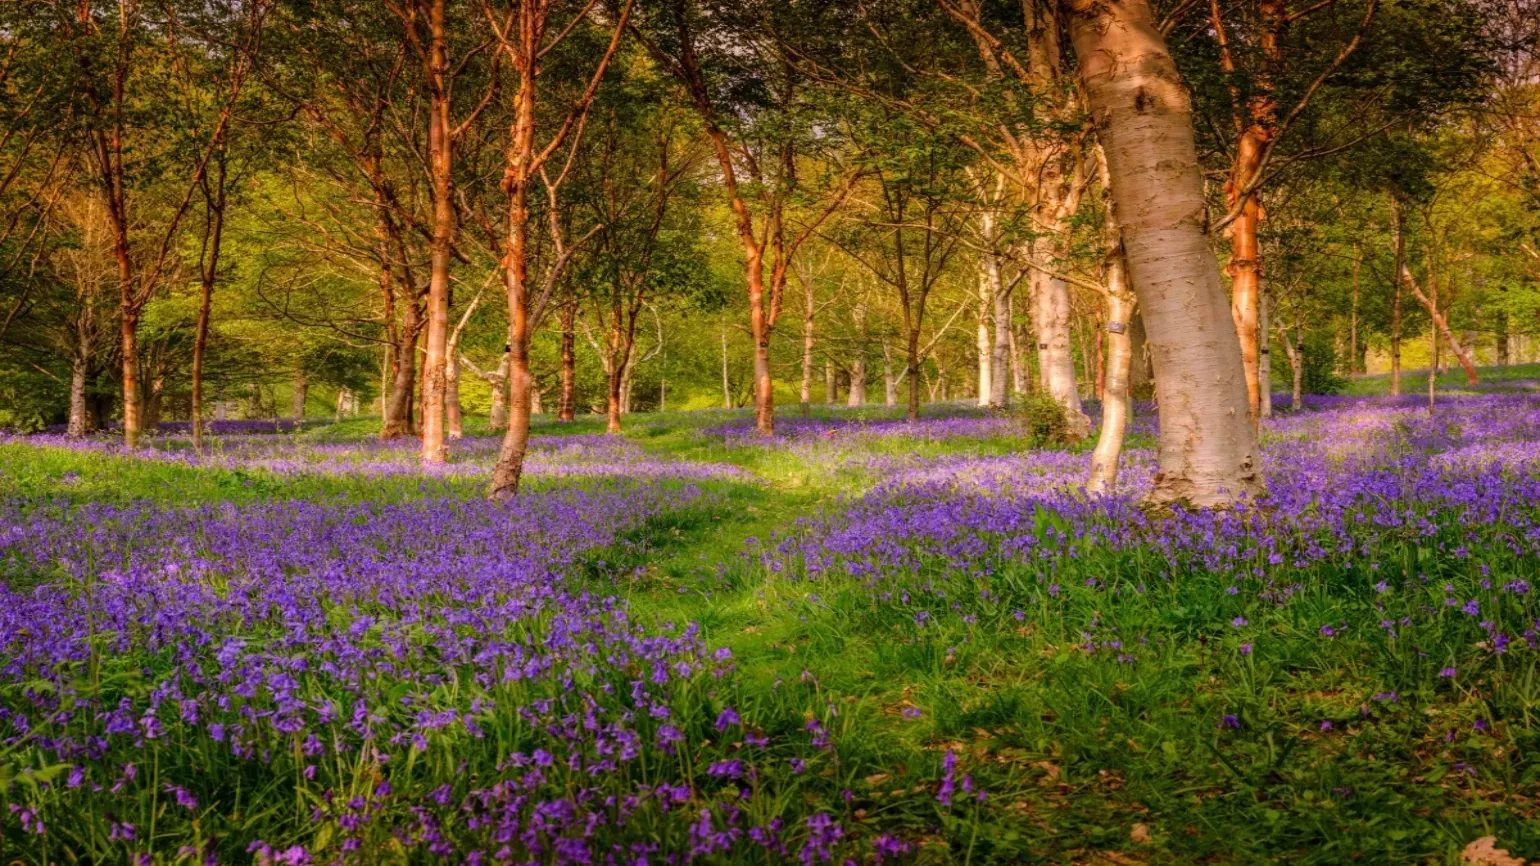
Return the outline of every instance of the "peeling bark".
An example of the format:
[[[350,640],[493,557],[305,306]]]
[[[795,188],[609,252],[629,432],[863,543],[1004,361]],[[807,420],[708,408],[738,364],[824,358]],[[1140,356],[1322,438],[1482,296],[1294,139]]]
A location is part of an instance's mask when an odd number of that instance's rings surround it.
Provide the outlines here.
[[[1221,279],[1205,229],[1205,203],[1194,138],[1191,104],[1147,0],[1063,0],[1087,98],[1108,162],[1112,198],[1122,227],[1128,271],[1144,317],[1155,369],[1160,418],[1159,468],[1148,501],[1159,504],[1181,501],[1201,506],[1225,505],[1263,492],[1239,346]]]

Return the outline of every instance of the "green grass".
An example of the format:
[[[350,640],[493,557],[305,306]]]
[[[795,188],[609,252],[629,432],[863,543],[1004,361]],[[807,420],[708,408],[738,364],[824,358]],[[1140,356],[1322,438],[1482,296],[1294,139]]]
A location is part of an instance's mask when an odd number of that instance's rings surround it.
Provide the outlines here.
[[[623,561],[594,565],[582,578],[604,593],[622,593],[644,622],[699,622],[709,644],[732,648],[741,675],[720,698],[756,720],[772,738],[791,738],[812,717],[826,720],[839,756],[813,764],[803,797],[825,803],[833,791],[852,790],[856,818],[919,840],[919,863],[1257,863],[1449,863],[1473,833],[1494,833],[1514,850],[1540,854],[1536,764],[1522,756],[1540,747],[1533,717],[1509,714],[1501,740],[1464,734],[1447,743],[1441,735],[1492,715],[1494,701],[1540,710],[1540,674],[1528,656],[1463,693],[1434,693],[1425,686],[1430,658],[1412,670],[1371,641],[1324,645],[1312,635],[1318,623],[1341,618],[1365,623],[1377,616],[1367,585],[1346,572],[1317,574],[1309,592],[1285,608],[1250,614],[1269,647],[1251,656],[1237,652],[1238,638],[1205,630],[1228,605],[1225,576],[1203,574],[1145,593],[1070,591],[1058,605],[1038,599],[1034,572],[1026,565],[990,579],[999,601],[979,599],[980,581],[936,565],[885,586],[895,592],[946,588],[959,607],[917,629],[918,604],[880,603],[860,580],[835,575],[814,583],[782,580],[746,554],[803,518],[862,492],[875,477],[859,470],[833,471],[795,449],[730,448],[699,436],[698,428],[728,416],[672,414],[627,419],[627,435],[650,452],[679,459],[731,463],[758,474],[766,483],[708,482],[705,502],[650,522]],[[289,498],[389,499],[428,495],[479,495],[479,482],[273,475],[0,443],[0,481],[7,495],[100,500],[148,498],[181,504]],[[895,457],[1007,454],[1024,447],[1013,437],[954,442],[892,437],[864,452]],[[984,804],[939,810],[931,794],[946,749],[956,749],[990,797]],[[1151,639],[1128,665],[1076,649],[1093,617]],[[1070,588],[1089,574],[1130,586],[1139,578],[1138,562],[1092,551],[1057,578]],[[330,442],[373,435],[369,418],[309,429],[302,437]],[[600,434],[603,420],[586,417],[565,426],[542,418],[535,435]],[[1369,706],[1362,698],[1398,676],[1408,685],[1404,704]],[[1540,377],[1540,364],[1486,372],[1490,383]],[[1354,379],[1351,393],[1381,393],[1382,376]],[[1482,767],[1480,779],[1448,774],[1455,759]],[[1243,727],[1232,734],[1215,729],[1221,713],[1237,714]],[[1334,720],[1342,735],[1323,736],[1320,721]]]
[[[1534,380],[1540,380],[1540,362],[1496,367],[1478,367],[1479,384],[1473,388],[1467,384],[1466,376],[1462,368],[1455,363],[1438,375],[1436,386],[1440,392],[1458,393],[1513,389],[1523,387],[1535,388]],[[1356,376],[1348,379],[1344,394],[1356,396],[1386,395],[1390,389],[1390,375],[1386,374]],[[1417,393],[1426,390],[1427,370],[1402,370],[1402,388],[1405,393]]]

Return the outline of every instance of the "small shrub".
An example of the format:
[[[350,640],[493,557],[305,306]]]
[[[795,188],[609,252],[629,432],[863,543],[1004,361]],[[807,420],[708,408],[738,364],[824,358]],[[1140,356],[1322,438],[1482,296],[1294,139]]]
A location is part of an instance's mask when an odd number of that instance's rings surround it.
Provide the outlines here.
[[[1046,392],[1038,391],[1021,397],[1013,406],[1014,415],[1021,421],[1024,432],[1034,447],[1063,444],[1070,440],[1068,421],[1063,406]]]
[[[1323,333],[1315,333],[1307,336],[1303,342],[1303,363],[1302,388],[1306,394],[1329,395],[1341,393],[1347,386],[1347,380],[1336,372],[1337,368],[1336,348],[1330,335]]]

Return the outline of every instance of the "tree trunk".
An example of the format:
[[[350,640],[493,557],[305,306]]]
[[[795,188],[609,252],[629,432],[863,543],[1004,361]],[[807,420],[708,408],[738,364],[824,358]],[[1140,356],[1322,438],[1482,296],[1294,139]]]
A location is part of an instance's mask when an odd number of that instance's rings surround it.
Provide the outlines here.
[[[1130,323],[1134,309],[1134,297],[1129,286],[1120,229],[1110,202],[1105,210],[1104,231],[1107,247],[1104,258],[1107,348],[1102,395],[1102,421],[1093,455],[1087,492],[1094,494],[1106,492],[1115,483],[1131,410],[1129,386],[1133,355]],[[1105,178],[1105,155],[1100,155]]]
[[[1430,414],[1435,412],[1437,379],[1439,374],[1440,350],[1438,339],[1438,329],[1436,321],[1431,315],[1436,308],[1437,302],[1437,287],[1436,282],[1430,274],[1429,283],[1429,298],[1430,322],[1429,329],[1430,351],[1430,363],[1427,379],[1427,387],[1428,407]]]
[[[851,360],[850,368],[850,382],[847,397],[847,405],[853,407],[864,405],[866,401],[866,367],[864,358],[859,356]]]
[[[816,303],[812,280],[803,278],[804,309],[803,313],[800,406],[803,417],[810,417],[814,359]]]
[[[295,374],[292,385],[291,408],[291,417],[297,420],[304,420],[309,385],[308,377],[302,370]]]
[[[560,389],[558,407],[558,421],[563,422],[572,422],[575,416],[575,365],[576,361],[575,340],[575,324],[578,306],[575,301],[563,307],[561,312]]]
[[[1259,415],[1264,419],[1272,416],[1272,382],[1270,345],[1271,339],[1270,312],[1271,302],[1265,283],[1259,283],[1258,304],[1259,354],[1258,359]]]
[[[87,433],[88,422],[87,411],[87,387],[89,376],[89,359],[86,354],[87,348],[84,344],[76,346],[72,363],[67,436],[71,438],[83,438]]]
[[[1112,196],[1122,228],[1128,269],[1146,325],[1155,368],[1160,420],[1159,469],[1149,499],[1154,503],[1183,501],[1202,506],[1224,505],[1263,492],[1239,345],[1205,227],[1205,203],[1194,138],[1191,103],[1146,0],[1063,0],[1089,105],[1108,159]]]
[[[837,385],[838,385],[836,373],[832,359],[826,359],[825,364],[825,398],[824,402],[831,405],[836,403],[838,398]]]
[[[1267,133],[1260,125],[1252,124],[1242,133],[1230,174],[1225,186],[1227,206],[1233,209],[1239,205],[1239,213],[1229,228],[1231,244],[1230,257],[1226,269],[1231,278],[1231,313],[1240,346],[1251,418],[1255,424],[1260,415],[1260,392],[1258,336],[1259,324],[1258,298],[1262,273],[1259,228],[1262,218],[1262,209],[1258,195],[1253,191],[1242,200],[1238,196],[1239,186],[1252,177],[1260,166]]]
[[[606,402],[607,408],[607,419],[606,432],[611,435],[617,435],[622,432],[621,417],[623,406],[624,377],[627,364],[623,363],[611,363],[607,376]]]
[[[1405,271],[1404,261],[1405,251],[1405,240],[1401,230],[1399,202],[1392,193],[1391,200],[1391,224],[1394,252],[1393,273],[1392,278],[1393,286],[1390,331],[1390,396],[1400,396],[1402,392],[1401,373],[1402,309],[1402,276]]]
[[[990,404],[1001,408],[1008,404],[1011,381],[1007,379],[1007,370],[1011,365],[1012,341],[1011,337],[1012,321],[1012,305],[1011,294],[1005,290],[996,258],[991,280],[994,291],[993,304],[993,340],[991,366],[992,374]]]
[[[990,407],[993,393],[991,327],[994,299],[987,273],[990,256],[986,254],[980,260],[979,302],[976,341],[976,348],[978,356],[978,367],[977,404],[981,407]]]
[[[1013,392],[1018,395],[1024,395],[1031,392],[1033,379],[1028,358],[1029,344],[1026,325],[1011,323],[1009,327],[1009,350]]]
[[[1349,375],[1360,372],[1359,361],[1359,319],[1360,297],[1360,272],[1362,260],[1361,248],[1355,243],[1351,282],[1351,295],[1350,324],[1347,369]],[[1264,329],[1262,333],[1269,333]]]
[[[402,324],[399,330],[399,340],[395,347],[395,357],[392,362],[393,377],[390,385],[389,402],[381,439],[393,439],[411,435],[413,431],[414,400],[416,389],[416,360],[418,337],[422,329],[420,307],[409,293],[406,304],[402,305]]]
[[[919,341],[920,335],[918,326],[910,329],[907,336],[906,355],[906,372],[909,379],[908,400],[906,416],[909,421],[917,421],[919,416],[920,400],[920,350]]]
[[[536,115],[534,62],[542,24],[540,9],[523,7],[519,29],[520,51],[519,60],[525,64],[514,100],[514,119],[508,147],[508,164],[502,184],[509,197],[508,238],[503,264],[503,281],[507,299],[508,332],[507,341],[509,403],[507,425],[493,472],[488,497],[502,502],[518,494],[530,434],[532,377],[529,362],[529,286],[528,282],[529,206],[529,186],[532,179]]]
[[[1437,343],[1436,335],[1441,333],[1465,372],[1467,384],[1472,386],[1479,383],[1478,374],[1469,352],[1450,329],[1446,317],[1437,310],[1436,285],[1433,279],[1429,280],[1429,294],[1423,292],[1403,260],[1401,282],[1408,287],[1428,311],[1433,325],[1434,342],[1430,347],[1430,354],[1435,356]]]
[[[1302,410],[1304,355],[1303,343],[1291,340],[1287,328],[1281,328],[1280,334],[1291,368],[1292,377],[1291,398],[1291,411],[1298,412]]]
[[[157,373],[150,382],[149,394],[143,399],[142,422],[142,429],[152,433],[158,430],[160,424],[163,393],[164,377],[162,373]]]
[[[456,440],[463,438],[463,409],[460,390],[461,376],[460,346],[463,333],[482,299],[482,293],[478,292],[465,309],[456,325],[449,333],[446,345],[445,376],[445,413],[449,439]]]
[[[204,186],[205,205],[208,211],[200,261],[200,302],[195,327],[191,372],[191,406],[190,410],[193,448],[198,453],[202,454],[204,433],[203,411],[204,393],[204,370],[207,341],[211,322],[212,296],[217,280],[225,210],[226,167],[222,158],[215,163],[215,175],[212,184]]]
[[[1081,405],[1071,340],[1071,308],[1067,282],[1043,271],[1052,263],[1046,238],[1033,241],[1033,255],[1042,267],[1034,268],[1030,276],[1033,306],[1033,321],[1036,331],[1039,365],[1039,385],[1064,408],[1068,435],[1073,438],[1082,438],[1090,432],[1090,422]]]
[[[508,353],[504,352],[500,359],[496,377],[492,384],[491,406],[489,412],[489,427],[494,430],[505,430],[508,423],[507,407],[509,362]]]
[[[721,377],[724,400],[724,408],[729,409],[734,408],[734,402],[730,376],[729,363],[727,333],[726,325],[724,324],[721,331]]]
[[[883,351],[884,356],[883,367],[885,402],[886,407],[891,408],[897,406],[897,391],[898,381],[894,374],[890,347],[884,344]]]
[[[430,244],[430,272],[427,302],[425,352],[422,384],[421,461],[426,464],[441,464],[447,461],[446,417],[451,255],[456,215],[451,189],[452,173],[452,144],[451,103],[447,79],[449,68],[445,15],[446,0],[432,0],[427,4],[429,40],[423,68],[429,94],[429,117],[428,166],[433,206],[432,238]]]
[[[125,300],[120,316],[121,366],[122,373],[124,446],[129,450],[137,447],[141,432],[140,395],[139,391],[137,331],[140,317],[138,311]],[[132,279],[131,274],[120,274],[120,279]],[[125,288],[125,295],[131,290]]]

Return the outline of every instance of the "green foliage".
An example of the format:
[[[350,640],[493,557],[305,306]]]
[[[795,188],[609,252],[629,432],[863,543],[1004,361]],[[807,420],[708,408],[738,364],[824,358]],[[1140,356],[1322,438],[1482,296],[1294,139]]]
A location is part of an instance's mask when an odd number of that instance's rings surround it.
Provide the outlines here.
[[[1029,394],[1021,396],[1012,403],[1010,411],[1022,424],[1027,441],[1034,447],[1043,447],[1066,443],[1069,439],[1069,429],[1064,407],[1045,391],[1037,390]]]
[[[1337,372],[1340,368],[1340,362],[1336,355],[1334,343],[1330,336],[1321,332],[1312,332],[1303,342],[1302,386],[1304,393],[1326,395],[1339,394],[1347,387],[1347,380]]]

